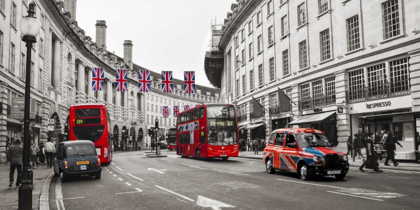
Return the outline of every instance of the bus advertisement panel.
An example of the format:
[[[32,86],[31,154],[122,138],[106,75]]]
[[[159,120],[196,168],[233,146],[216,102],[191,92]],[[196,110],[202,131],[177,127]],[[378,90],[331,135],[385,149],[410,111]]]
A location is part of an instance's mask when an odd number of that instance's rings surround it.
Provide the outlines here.
[[[230,157],[237,157],[239,149],[239,135],[238,131],[236,111],[233,105],[229,104],[213,104],[211,105],[201,105],[187,111],[180,113],[177,120],[177,154],[183,157],[192,156],[198,158],[221,158],[226,160]]]
[[[106,164],[111,162],[112,158],[112,154],[111,125],[110,117],[106,109],[106,106],[101,104],[92,104],[90,105],[75,105],[70,107],[69,115],[68,120],[68,132],[69,140],[89,140],[93,142],[96,148],[97,154],[101,162]]]

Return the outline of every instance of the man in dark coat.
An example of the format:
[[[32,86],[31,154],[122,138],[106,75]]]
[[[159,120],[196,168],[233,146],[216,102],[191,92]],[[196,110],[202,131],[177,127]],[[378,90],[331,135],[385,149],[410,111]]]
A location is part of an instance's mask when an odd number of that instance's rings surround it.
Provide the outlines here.
[[[348,150],[346,155],[348,156],[350,154],[352,155],[349,157],[353,158],[353,144],[351,136],[348,137],[347,146],[347,150]]]
[[[384,172],[378,168],[379,164],[377,161],[377,155],[374,149],[374,143],[372,139],[374,138],[373,134],[372,137],[367,137],[366,144],[367,144],[366,151],[366,159],[360,167],[359,170],[363,172],[365,171],[363,169],[366,165],[366,168],[370,168],[374,170],[376,172]]]
[[[394,166],[397,166],[398,164],[395,159],[395,154],[394,150],[396,149],[396,145],[394,144],[398,144],[402,149],[403,146],[397,141],[395,141],[394,137],[391,132],[387,131],[386,130],[387,136],[384,143],[387,155],[385,162],[385,165],[389,166],[388,161],[391,160],[394,164]]]
[[[360,138],[360,135],[357,133],[353,135],[355,136],[353,143],[354,141],[353,145],[354,144],[353,146],[354,150],[353,162],[355,162],[355,159],[357,155],[358,155],[364,159],[365,159],[361,152],[361,148],[363,148],[363,144]]]
[[[21,145],[21,141],[18,139],[14,141],[13,146],[12,145],[9,149],[10,161],[10,169],[9,176],[10,180],[9,187],[12,187],[14,180],[14,175],[16,169],[17,171],[17,176],[16,183],[16,187],[20,186],[21,182],[22,161],[23,152],[23,148]]]

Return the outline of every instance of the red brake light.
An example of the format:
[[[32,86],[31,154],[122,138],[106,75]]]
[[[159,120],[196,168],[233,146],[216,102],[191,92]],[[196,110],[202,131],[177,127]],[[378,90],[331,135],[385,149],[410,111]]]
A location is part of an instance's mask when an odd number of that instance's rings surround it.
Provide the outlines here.
[[[64,161],[65,167],[65,169],[68,169],[68,162],[66,161]]]
[[[306,133],[313,133],[314,131],[315,130],[311,128],[307,128],[303,131]]]
[[[100,158],[97,158],[97,161],[98,167],[102,165],[101,164]]]

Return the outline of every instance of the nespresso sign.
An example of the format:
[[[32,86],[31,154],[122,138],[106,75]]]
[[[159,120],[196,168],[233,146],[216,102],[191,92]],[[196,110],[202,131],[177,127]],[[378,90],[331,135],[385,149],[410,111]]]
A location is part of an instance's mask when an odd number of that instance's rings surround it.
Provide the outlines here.
[[[391,101],[383,101],[385,102],[370,103],[366,103],[366,108],[369,109],[373,109],[383,107],[387,107],[392,105]]]

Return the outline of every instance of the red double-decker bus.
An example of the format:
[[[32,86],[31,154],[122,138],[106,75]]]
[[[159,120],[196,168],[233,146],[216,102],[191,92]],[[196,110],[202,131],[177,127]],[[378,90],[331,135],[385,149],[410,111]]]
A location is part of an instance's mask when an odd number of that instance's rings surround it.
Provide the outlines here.
[[[179,114],[177,120],[177,154],[183,157],[187,157],[191,156],[198,159],[203,158],[221,158],[226,161],[229,157],[237,157],[239,149],[239,138],[237,118],[235,107],[231,104],[211,104],[207,105],[200,105],[189,110]]]
[[[176,133],[177,129],[175,128],[171,128],[168,130],[168,134],[167,141],[168,149],[171,151],[176,150],[177,146],[176,139]]]
[[[87,104],[85,105],[75,105],[70,107],[68,120],[68,136],[69,140],[91,140],[94,144],[96,148],[97,154],[100,159],[101,163],[109,164],[112,160],[112,151],[111,128],[111,124],[110,117],[106,109],[106,106],[102,104]]]

